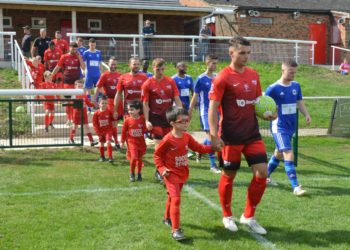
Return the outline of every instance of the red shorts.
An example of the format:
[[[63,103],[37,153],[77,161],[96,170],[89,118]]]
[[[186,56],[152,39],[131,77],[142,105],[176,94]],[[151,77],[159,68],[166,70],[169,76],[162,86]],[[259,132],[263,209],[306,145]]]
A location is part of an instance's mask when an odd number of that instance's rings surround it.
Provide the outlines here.
[[[74,125],[81,125],[81,110],[79,109],[74,109],[73,112],[73,121]],[[83,123],[84,125],[88,124],[88,117],[86,108],[84,108],[83,111]]]
[[[100,143],[104,143],[108,141],[111,141],[112,139],[112,132],[110,131],[103,134],[104,135],[99,135],[99,141]]]
[[[58,89],[62,89],[64,88],[63,79],[63,73],[60,71],[53,77],[52,81],[56,84],[56,88]]]
[[[267,158],[265,146],[263,140],[258,140],[248,144],[234,145],[225,145],[222,150],[221,153],[220,165],[225,169],[232,170],[238,170],[240,167],[241,158],[241,154],[244,155],[249,166],[261,163],[267,163]]]
[[[153,129],[149,132],[151,133],[151,137],[157,140],[160,140],[167,134],[171,131],[171,127],[167,127],[153,126]]]
[[[138,141],[138,145],[133,144],[136,143],[131,144],[127,142],[126,141],[128,149],[127,150],[127,158],[128,160],[133,159],[142,159],[146,152],[146,145],[144,141],[140,141],[139,143]]]
[[[167,192],[170,197],[181,197],[181,193],[184,183],[172,183],[167,180],[165,176],[164,181],[164,182],[166,186]]]
[[[63,86],[64,89],[74,89],[75,88],[74,84],[70,84],[64,83]]]
[[[44,102],[44,108],[45,110],[54,111],[55,107],[54,102]]]

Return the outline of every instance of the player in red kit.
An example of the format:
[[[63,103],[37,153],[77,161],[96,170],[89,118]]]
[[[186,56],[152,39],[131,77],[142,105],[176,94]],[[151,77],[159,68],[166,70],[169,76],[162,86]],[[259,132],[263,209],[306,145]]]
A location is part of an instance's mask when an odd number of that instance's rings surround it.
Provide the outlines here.
[[[142,91],[143,111],[146,122],[146,128],[151,134],[155,143],[155,149],[160,141],[166,134],[170,132],[171,128],[169,123],[166,118],[166,110],[173,105],[174,101],[177,107],[182,107],[182,103],[179,97],[179,92],[176,84],[174,80],[164,75],[165,65],[165,61],[161,58],[154,59],[152,64],[154,73],[153,77],[146,80],[142,86]],[[157,170],[154,176],[162,183],[162,177]]]
[[[154,153],[154,161],[159,172],[164,178],[164,182],[166,186],[168,196],[166,206],[163,223],[172,227],[172,237],[176,240],[181,240],[185,239],[185,236],[180,228],[180,214],[181,192],[183,186],[189,177],[188,156],[188,149],[204,154],[212,151],[212,146],[199,144],[190,134],[186,132],[189,125],[189,115],[186,109],[172,106],[167,110],[166,115],[168,121],[172,127],[171,132],[166,135],[160,142]]]
[[[127,157],[130,162],[130,181],[133,182],[135,181],[135,169],[137,165],[137,181],[142,181],[142,177],[141,172],[143,165],[142,157],[146,152],[146,145],[144,137],[146,130],[145,119],[140,113],[142,109],[142,104],[140,100],[134,99],[136,100],[128,101],[127,108],[129,116],[126,116],[123,126],[121,137],[121,146],[124,147],[124,143],[127,142]]]
[[[56,47],[54,42],[52,40],[49,44],[49,48],[44,52],[44,57],[45,69],[50,71],[51,72],[53,71],[61,57],[63,53],[62,52],[59,48]],[[59,71],[56,75],[54,79],[51,80],[57,84],[57,88],[63,88],[63,76],[61,71]]]
[[[266,230],[254,219],[255,210],[263,195],[266,187],[267,169],[267,159],[266,150],[259,131],[258,122],[255,113],[254,104],[256,100],[262,94],[259,77],[256,71],[245,66],[251,53],[250,42],[244,38],[240,37],[235,37],[229,41],[229,53],[231,60],[231,64],[220,72],[214,80],[209,96],[210,100],[208,116],[209,116],[209,122],[210,132],[213,148],[223,146],[221,154],[222,158],[220,162],[223,171],[218,186],[218,190],[223,213],[223,223],[225,228],[233,232],[237,231],[238,229],[232,217],[231,204],[233,188],[233,181],[240,166],[241,158],[242,153],[253,172],[253,176],[247,192],[247,200],[245,209],[240,219],[240,223],[249,226],[254,233],[263,234],[267,234]],[[218,108],[220,108],[220,113],[219,134],[217,129],[218,119]],[[266,119],[270,120],[276,119],[272,116]]]
[[[107,107],[110,111],[114,112],[114,99],[116,95],[117,89],[117,84],[119,79],[121,75],[117,70],[117,62],[116,58],[112,57],[109,60],[108,64],[109,66],[109,70],[103,73],[100,78],[98,82],[97,82],[95,95],[94,95],[93,99],[96,106],[98,101],[99,94],[103,91],[104,93],[107,97],[108,102]],[[113,137],[115,144],[116,149],[119,150],[120,146],[118,142],[118,116],[113,117],[115,118],[113,122]],[[122,111],[122,109],[117,113],[121,115],[122,116],[123,109]]]
[[[73,96],[74,99],[81,99],[83,103],[83,110],[80,109],[82,108],[73,108],[73,127],[70,133],[70,135],[69,142],[73,144],[75,143],[74,139],[75,133],[78,127],[83,123],[84,129],[85,134],[86,134],[90,142],[91,148],[99,143],[95,142],[94,141],[89,127],[88,120],[87,107],[85,106],[94,107],[94,105],[88,98],[85,94],[81,95]],[[83,80],[79,80],[75,81],[75,88],[78,89],[83,89],[84,85],[84,84]],[[83,116],[82,118],[82,114],[83,112]]]
[[[66,40],[62,39],[62,35],[60,31],[56,31],[55,34],[55,39],[51,40],[55,43],[57,49],[58,47],[63,53],[63,54],[67,53],[69,49],[68,42]]]
[[[33,79],[33,84],[36,89],[39,89],[40,87],[40,83],[44,82],[43,81],[43,76],[45,69],[44,65],[41,62],[41,58],[40,56],[36,56],[30,60],[26,60],[26,62],[30,70],[31,75]]]
[[[45,116],[44,120],[45,126],[45,132],[46,132],[50,131],[48,130],[49,126],[53,129],[54,129],[53,122],[55,114],[55,107],[54,102],[44,102]],[[45,81],[40,84],[40,88],[43,89],[54,89],[57,87],[56,86],[52,81],[52,75],[50,71],[45,71],[44,73],[44,77]],[[55,99],[55,96],[53,95],[43,95],[42,98],[45,99]]]
[[[111,139],[112,141],[113,127],[112,123],[113,121],[113,116],[112,111],[110,111],[107,107],[108,103],[107,98],[108,97],[104,96],[100,98],[99,103],[99,108],[98,110],[94,112],[93,119],[93,123],[94,129],[96,133],[99,137],[100,147],[100,160],[98,160],[102,162],[106,161],[104,150],[104,143],[108,144],[107,145],[107,152],[109,160],[107,160],[111,163],[113,163],[112,151]]]
[[[129,64],[130,72],[123,74],[119,79],[117,87],[117,93],[114,100],[114,111],[115,109],[114,115],[117,110],[119,111],[119,107],[124,107],[123,115],[128,114],[127,105],[126,105],[129,101],[137,99],[137,100],[141,100],[141,87],[148,78],[144,73],[140,72],[140,59],[133,57],[129,59]],[[123,97],[124,95],[124,102],[121,102]]]
[[[63,72],[63,83],[64,81],[63,87],[66,89],[74,89],[74,85],[75,81],[80,79],[81,72],[80,68],[85,69],[85,64],[82,58],[77,50],[78,44],[72,41],[69,46],[69,53],[62,55],[58,63],[52,72],[53,78],[62,68]],[[69,126],[73,124],[73,107],[69,105],[67,107],[66,105],[67,123]],[[70,98],[70,96],[65,96],[66,98]]]

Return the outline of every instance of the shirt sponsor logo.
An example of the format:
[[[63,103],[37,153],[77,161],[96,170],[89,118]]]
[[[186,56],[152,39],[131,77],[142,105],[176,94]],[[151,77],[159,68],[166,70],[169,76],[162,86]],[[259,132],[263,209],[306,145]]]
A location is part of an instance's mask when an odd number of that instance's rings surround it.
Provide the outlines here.
[[[245,107],[247,105],[251,105],[255,103],[255,100],[248,100],[238,99],[236,100],[237,106],[241,107]]]
[[[143,137],[143,133],[142,129],[131,129],[131,136],[136,137]]]
[[[156,99],[155,102],[160,105],[164,103],[167,103],[172,102],[172,99]]]
[[[141,93],[141,91],[139,90],[134,90],[130,89],[126,92],[128,92],[128,94]]]
[[[175,166],[178,167],[184,167],[188,166],[188,160],[187,153],[186,155],[180,156],[175,156]]]
[[[166,88],[171,89],[171,85],[166,85]]]

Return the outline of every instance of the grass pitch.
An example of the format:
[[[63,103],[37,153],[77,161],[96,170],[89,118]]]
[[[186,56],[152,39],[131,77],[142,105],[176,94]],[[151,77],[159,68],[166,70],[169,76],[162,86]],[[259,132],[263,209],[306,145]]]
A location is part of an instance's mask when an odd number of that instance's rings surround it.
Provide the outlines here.
[[[191,159],[191,174],[187,186],[182,194],[181,215],[181,224],[189,240],[182,243],[175,242],[170,236],[170,229],[161,223],[166,199],[165,189],[153,180],[154,168],[152,156],[153,149],[148,149],[143,172],[144,182],[130,183],[128,163],[123,153],[115,153],[115,164],[99,163],[97,149],[84,148],[7,151],[0,151],[0,249],[233,249],[350,249],[350,215],[349,210],[350,198],[349,186],[350,182],[349,153],[350,146],[346,139],[318,137],[302,138],[299,143],[300,147],[299,167],[297,171],[300,182],[309,193],[304,197],[294,197],[282,166],[272,176],[280,185],[276,187],[268,187],[256,215],[259,222],[269,231],[265,237],[256,236],[240,225],[237,233],[233,234],[223,228],[217,190],[219,176],[210,172],[208,160],[204,159],[200,165]],[[233,205],[234,216],[238,219],[244,209],[246,190],[251,178],[251,172],[244,162],[235,182]]]

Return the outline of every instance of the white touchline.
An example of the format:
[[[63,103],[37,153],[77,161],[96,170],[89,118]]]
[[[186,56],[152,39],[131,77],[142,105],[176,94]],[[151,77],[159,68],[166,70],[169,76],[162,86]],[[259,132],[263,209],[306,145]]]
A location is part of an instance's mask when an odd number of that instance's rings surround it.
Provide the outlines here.
[[[28,196],[49,195],[68,195],[78,193],[101,193],[108,192],[127,191],[131,191],[147,189],[153,188],[156,186],[142,186],[138,187],[126,187],[106,188],[86,189],[66,190],[53,190],[49,191],[33,192],[4,192],[0,192],[0,196]]]
[[[188,192],[191,195],[197,198],[212,208],[216,210],[221,212],[221,207],[213,202],[203,195],[198,192],[192,187],[188,185],[184,185],[184,190]],[[266,248],[274,250],[278,250],[277,246],[273,243],[268,240],[262,236],[253,232],[249,231],[250,235],[261,244]],[[235,221],[240,221],[236,218],[234,218]]]

